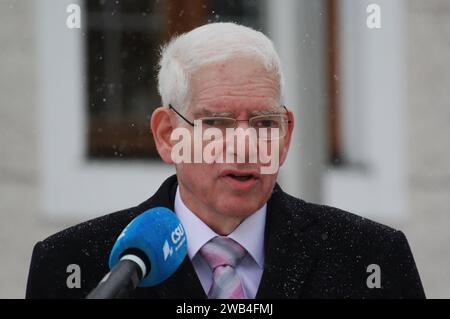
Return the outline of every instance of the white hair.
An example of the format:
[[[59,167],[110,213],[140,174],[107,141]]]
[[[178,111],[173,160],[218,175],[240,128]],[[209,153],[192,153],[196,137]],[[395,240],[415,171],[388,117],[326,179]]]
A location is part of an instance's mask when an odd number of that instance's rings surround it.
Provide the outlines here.
[[[272,72],[278,78],[280,102],[283,95],[284,82],[281,67],[280,59],[271,40],[261,32],[235,23],[211,23],[199,27],[189,32],[173,38],[161,50],[161,57],[159,62],[158,89],[164,106],[171,104],[182,112],[186,112],[190,102],[190,94],[189,79],[196,70],[205,65],[238,57],[249,57],[260,61],[267,71]]]

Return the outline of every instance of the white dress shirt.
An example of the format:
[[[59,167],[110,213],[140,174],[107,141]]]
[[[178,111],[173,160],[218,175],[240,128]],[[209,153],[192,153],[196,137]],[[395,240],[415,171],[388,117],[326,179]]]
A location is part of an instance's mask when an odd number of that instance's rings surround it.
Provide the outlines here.
[[[231,238],[237,242],[246,249],[247,253],[243,259],[237,264],[236,269],[237,274],[240,278],[243,285],[245,298],[254,300],[260,283],[264,265],[264,237],[267,203],[263,207],[247,218],[230,234],[227,237]],[[206,261],[199,252],[203,245],[218,235],[206,224],[191,211],[183,202],[181,198],[178,185],[175,198],[174,209],[186,232],[188,255],[200,280],[202,287],[207,295],[212,284],[212,271]]]

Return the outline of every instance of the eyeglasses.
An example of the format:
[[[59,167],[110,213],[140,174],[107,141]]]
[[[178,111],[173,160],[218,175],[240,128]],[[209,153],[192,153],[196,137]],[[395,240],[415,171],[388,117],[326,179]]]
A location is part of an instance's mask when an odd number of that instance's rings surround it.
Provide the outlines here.
[[[288,110],[283,104],[283,108],[287,112],[278,114],[258,115],[246,120],[240,120],[229,117],[223,117],[215,116],[199,118],[194,122],[201,121],[202,127],[207,128],[217,128],[225,132],[228,128],[236,129],[238,125],[238,122],[248,122],[249,127],[255,129],[259,139],[271,140],[281,138],[286,135],[288,126],[287,124],[291,122],[286,116]],[[193,127],[195,127],[196,123],[191,122],[179,112],[169,103],[169,109],[173,110],[176,114]],[[277,135],[271,135],[272,131],[271,129],[276,129]],[[259,130],[264,129],[266,130]]]

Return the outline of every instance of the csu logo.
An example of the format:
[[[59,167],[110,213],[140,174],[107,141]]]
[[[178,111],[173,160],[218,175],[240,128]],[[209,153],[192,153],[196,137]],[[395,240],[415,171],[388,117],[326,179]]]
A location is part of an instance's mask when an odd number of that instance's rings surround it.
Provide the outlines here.
[[[176,245],[182,238],[184,234],[184,231],[180,223],[174,231],[173,231],[171,235],[172,243]]]
[[[170,237],[172,244],[176,246],[182,240],[184,236],[184,232],[183,228],[181,224],[179,224],[172,232],[170,236]],[[172,247],[167,240],[164,243],[163,247],[163,251],[164,261],[173,254],[173,249]]]

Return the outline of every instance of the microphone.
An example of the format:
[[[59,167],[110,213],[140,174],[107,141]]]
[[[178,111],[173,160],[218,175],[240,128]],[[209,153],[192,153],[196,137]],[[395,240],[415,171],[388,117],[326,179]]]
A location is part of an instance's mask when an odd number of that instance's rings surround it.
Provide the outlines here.
[[[141,214],[131,221],[118,237],[112,249],[109,260],[110,271],[100,282],[96,288],[87,295],[86,299],[98,299],[127,298],[138,287],[148,287],[156,285],[164,281],[176,271],[183,261],[187,253],[187,241],[184,229],[176,214],[166,207],[156,207],[148,210]]]

